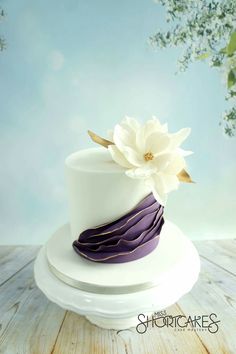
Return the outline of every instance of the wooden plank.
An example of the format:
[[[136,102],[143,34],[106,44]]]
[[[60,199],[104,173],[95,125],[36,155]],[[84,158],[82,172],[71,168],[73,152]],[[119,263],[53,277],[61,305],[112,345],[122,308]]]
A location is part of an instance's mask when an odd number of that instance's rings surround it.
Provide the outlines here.
[[[196,354],[201,353],[205,354],[208,352],[196,334],[188,331],[184,332],[180,332],[176,331],[172,328],[149,328],[145,334],[138,334],[135,328],[123,331],[107,330],[99,328],[88,322],[84,317],[68,311],[62,326],[55,345],[53,353],[58,354],[64,353],[69,354],[100,354],[104,353],[115,354],[143,354],[147,353],[152,354],[161,353],[166,354],[179,353],[183,354],[183,347],[186,353],[192,352]],[[172,306],[169,310],[172,315],[180,314],[180,310],[176,306]]]
[[[62,322],[65,315],[65,311],[54,304],[48,301],[41,291],[36,287],[33,276],[33,261],[15,275],[9,279],[6,283],[1,286],[0,291],[0,353],[9,354],[17,353],[32,354],[45,354],[51,353]]]
[[[196,247],[198,250],[199,254],[214,263],[228,271],[236,275],[236,240],[218,240],[212,241],[200,241],[194,242]]]
[[[235,335],[236,329],[236,277],[228,272],[223,270],[219,267],[206,259],[202,258],[201,263],[202,268],[199,280],[190,293],[179,300],[178,304],[182,311],[187,315],[210,315],[211,313],[215,313],[220,321],[219,325],[219,329],[217,333],[211,334],[207,331],[200,331],[196,333],[210,353],[223,353],[232,354],[236,352],[236,339]]]
[[[1,246],[0,249],[0,270],[1,268],[0,277],[0,286],[21,269],[35,258],[40,248],[40,246]]]
[[[207,241],[204,248],[204,242],[197,243],[200,254],[203,254],[201,276],[191,292],[182,298],[178,303],[167,309],[167,314],[174,316],[183,314],[187,315],[208,315],[213,312],[217,314],[219,321],[219,331],[215,334],[211,334],[207,331],[179,331],[172,328],[149,328],[145,334],[138,334],[135,329],[121,331],[105,330],[92,325],[83,317],[71,312],[67,312],[47,300],[45,296],[36,288],[33,277],[33,264],[32,259],[36,256],[31,254],[29,249],[24,251],[21,246],[17,249],[6,246],[4,250],[0,247],[0,266],[6,267],[7,273],[0,287],[0,353],[5,354],[21,353],[28,354],[43,354],[50,353],[65,354],[79,353],[84,354],[89,353],[100,354],[164,354],[175,353],[186,354],[191,352],[195,354],[202,353],[232,354],[236,352],[236,340],[235,336],[236,322],[236,278],[232,273],[233,269],[227,259],[234,251],[235,243],[225,241]],[[14,276],[14,269],[17,273]],[[216,265],[218,261],[220,266]]]
[[[158,353],[207,353],[228,354],[236,352],[235,329],[236,329],[235,322],[236,315],[235,310],[236,299],[235,298],[236,288],[235,277],[217,266],[202,258],[202,271],[198,282],[190,294],[188,294],[179,301],[179,305],[175,305],[167,309],[167,313],[173,316],[182,314],[194,316],[195,315],[208,315],[215,312],[220,320],[218,333],[212,334],[206,329],[205,331],[201,330],[191,332],[187,331],[175,331],[169,328],[159,329],[154,328],[142,335],[137,334],[135,329],[117,332],[100,329],[87,322],[85,318],[70,312],[67,315],[61,329],[54,349],[54,353],[102,353]],[[227,241],[226,243],[223,248],[227,249]],[[228,254],[223,256],[225,261]],[[123,339],[121,342],[117,336]],[[218,258],[214,258],[215,262]]]
[[[123,331],[119,333],[126,342],[128,346],[131,343],[132,347],[133,353],[154,353],[152,354],[161,353],[166,354],[173,353],[194,353],[198,354],[203,353],[207,353],[205,346],[201,342],[198,336],[194,332],[188,331],[184,331],[176,329],[170,326],[161,328],[156,327],[148,329],[146,333],[142,334],[138,334],[135,328],[128,332],[127,331]],[[176,306],[178,305],[174,305],[166,309],[167,315],[176,316],[183,315],[182,311]],[[161,323],[159,321],[159,326]]]

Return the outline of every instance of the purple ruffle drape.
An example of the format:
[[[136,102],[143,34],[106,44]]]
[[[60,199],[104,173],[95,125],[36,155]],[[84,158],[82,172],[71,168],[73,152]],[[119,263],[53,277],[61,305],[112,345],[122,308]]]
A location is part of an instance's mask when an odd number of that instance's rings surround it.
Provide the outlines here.
[[[80,234],[79,238],[73,242],[73,247],[76,252],[87,259],[97,262],[116,263],[126,262],[138,259],[145,256],[155,249],[159,241],[159,237],[164,221],[163,215],[164,209],[155,199],[153,194],[149,194],[131,211],[117,220],[97,227],[86,230]]]

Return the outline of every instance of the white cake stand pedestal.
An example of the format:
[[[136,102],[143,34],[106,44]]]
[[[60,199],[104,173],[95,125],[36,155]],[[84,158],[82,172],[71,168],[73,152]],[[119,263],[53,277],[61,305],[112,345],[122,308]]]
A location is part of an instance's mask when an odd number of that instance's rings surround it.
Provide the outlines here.
[[[197,280],[200,269],[200,262],[198,253],[193,245],[174,224],[166,221],[162,231],[159,244],[153,252],[139,260],[120,264],[100,264],[88,261],[76,254],[71,245],[69,225],[65,225],[55,232],[44,247],[40,251],[34,264],[34,273],[36,284],[49,299],[64,308],[86,316],[89,321],[103,328],[112,329],[125,329],[135,326],[139,323],[137,315],[141,313],[149,314],[163,310],[178,301],[180,297],[189,292]]]

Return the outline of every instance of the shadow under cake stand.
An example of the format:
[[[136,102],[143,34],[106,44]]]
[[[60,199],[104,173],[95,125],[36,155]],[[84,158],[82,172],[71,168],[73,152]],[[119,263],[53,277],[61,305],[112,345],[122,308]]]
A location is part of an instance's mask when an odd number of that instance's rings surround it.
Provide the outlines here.
[[[149,314],[162,310],[178,301],[180,297],[189,292],[197,280],[200,269],[200,262],[198,253],[191,241],[187,239],[177,226],[167,220],[162,229],[160,240],[156,249],[148,255],[135,261],[118,264],[95,263],[80,257],[72,248],[69,225],[67,224],[58,229],[40,251],[34,264],[34,273],[36,284],[49,299],[63,308],[86,316],[89,321],[103,328],[112,329],[125,329],[135,326],[139,323],[138,318],[139,313]]]

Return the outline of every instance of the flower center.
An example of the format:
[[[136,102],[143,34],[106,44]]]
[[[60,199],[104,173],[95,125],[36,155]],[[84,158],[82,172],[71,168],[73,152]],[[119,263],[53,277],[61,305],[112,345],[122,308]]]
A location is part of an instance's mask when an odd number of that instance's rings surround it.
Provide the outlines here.
[[[144,154],[144,157],[145,161],[149,161],[154,159],[154,156],[152,152],[148,152]]]

